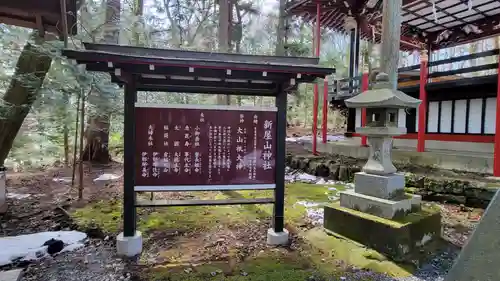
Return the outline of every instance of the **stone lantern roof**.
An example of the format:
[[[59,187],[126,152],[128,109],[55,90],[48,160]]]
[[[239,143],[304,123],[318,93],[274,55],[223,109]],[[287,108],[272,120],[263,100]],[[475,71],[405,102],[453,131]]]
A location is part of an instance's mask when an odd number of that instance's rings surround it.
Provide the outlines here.
[[[372,89],[357,95],[345,101],[346,106],[352,108],[416,108],[420,105],[421,101],[405,94],[401,91],[392,88],[390,84],[388,75],[385,73],[379,73],[376,77],[375,84]]]

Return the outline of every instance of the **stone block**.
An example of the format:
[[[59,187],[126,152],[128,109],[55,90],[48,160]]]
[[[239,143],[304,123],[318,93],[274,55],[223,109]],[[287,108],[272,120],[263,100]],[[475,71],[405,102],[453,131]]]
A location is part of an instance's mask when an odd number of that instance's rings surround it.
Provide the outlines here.
[[[324,207],[324,226],[327,230],[343,236],[355,241],[380,252],[394,260],[403,260],[410,255],[419,251],[428,243],[433,240],[439,239],[441,232],[441,217],[439,208],[434,206],[428,207],[424,207],[418,212],[412,213],[399,220],[390,220],[341,207],[338,202]]]
[[[16,270],[0,271],[0,281],[17,281],[21,280],[23,274],[23,270],[21,269],[14,269]]]
[[[406,199],[395,201],[357,193],[353,190],[347,190],[345,191],[339,192],[340,196],[340,202],[341,206],[347,208],[388,219],[401,218],[412,212],[420,210],[421,199],[421,195],[415,195],[405,194]]]
[[[389,175],[376,175],[368,174],[364,172],[360,172],[355,174],[354,182],[355,184],[355,192],[358,193],[385,199],[397,200],[398,199],[404,199],[405,175],[401,173],[397,173]]]
[[[476,228],[470,237],[467,243],[462,249],[453,266],[446,276],[445,281],[462,281],[479,280],[483,281],[492,280],[499,280],[500,274],[500,268],[497,266],[500,259],[500,251],[497,250],[500,243],[500,196],[498,190]]]

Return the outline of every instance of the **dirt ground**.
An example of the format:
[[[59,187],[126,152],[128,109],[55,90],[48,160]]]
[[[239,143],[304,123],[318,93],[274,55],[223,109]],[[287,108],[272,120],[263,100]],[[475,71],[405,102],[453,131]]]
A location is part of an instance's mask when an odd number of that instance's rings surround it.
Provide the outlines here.
[[[84,249],[29,264],[12,265],[26,267],[26,280],[146,280],[175,280],[164,272],[178,272],[177,276],[184,276],[182,280],[206,280],[186,277],[203,274],[215,277],[220,275],[225,277],[270,274],[277,271],[275,267],[263,268],[261,263],[279,266],[279,270],[303,274],[304,280],[315,274],[315,267],[304,256],[314,256],[298,233],[313,227],[306,222],[297,225],[301,230],[294,230],[296,226],[288,225],[292,232],[292,244],[283,248],[274,248],[266,246],[265,233],[271,223],[269,215],[258,210],[240,209],[233,219],[235,208],[197,209],[195,214],[189,209],[181,209],[181,215],[165,219],[159,211],[151,208],[142,210],[139,215],[149,218],[140,223],[142,228],[152,229],[144,242],[144,254],[138,262],[125,261],[115,256],[113,237],[121,227],[119,201],[122,195],[122,180],[118,179],[101,183],[92,180],[105,173],[122,176],[121,163],[107,166],[85,167],[84,188],[84,201],[77,201],[77,184],[71,189],[71,170],[63,167],[57,167],[39,171],[27,172],[8,175],[8,192],[19,195],[31,195],[26,198],[9,198],[9,212],[1,218],[0,232],[3,237],[36,232],[75,229],[86,231],[91,238]],[[444,238],[456,246],[462,246],[482,214],[482,210],[450,205],[441,205],[444,225]],[[74,218],[74,212],[91,204],[100,208],[97,212],[103,216],[102,220],[109,221],[111,232],[91,222],[82,227]],[[337,260],[334,267],[337,272],[345,272],[353,269],[347,264]],[[174,193],[167,198],[185,198],[193,195]],[[276,260],[284,259],[291,262],[282,268]],[[319,257],[319,264],[326,259]],[[117,207],[110,206],[118,201]],[[156,279],[150,279],[151,273]],[[236,279],[219,279],[224,280],[240,280]]]
[[[121,230],[122,164],[115,163],[107,166],[84,166],[84,200],[78,201],[78,175],[75,186],[71,188],[71,169],[59,166],[41,170],[9,173],[7,182],[8,192],[17,196],[8,199],[9,207],[7,214],[0,218],[0,236],[10,236],[45,231],[68,230],[73,229],[86,232],[90,238],[86,246],[82,249],[31,263],[16,264],[3,268],[18,267],[26,268],[25,280],[52,281],[160,280],[256,280],[299,280],[320,281],[318,269],[326,269],[339,278],[366,272],[361,266],[354,266],[332,255],[329,250],[313,249],[302,234],[314,229],[313,225],[293,210],[287,210],[287,227],[291,232],[291,243],[285,247],[267,247],[265,233],[270,226],[272,209],[249,206],[239,207],[200,207],[176,208],[173,212],[151,208],[138,210],[139,228],[145,232],[144,251],[140,260],[125,260],[115,256],[114,237]],[[443,238],[453,245],[461,248],[482,215],[483,210],[454,205],[441,205],[443,224]],[[230,197],[235,194],[207,193],[200,194],[178,193],[154,195],[167,199],[180,199],[197,197],[212,198]],[[294,196],[298,199],[325,196],[322,191],[315,193],[311,189]],[[310,134],[310,129],[291,127],[288,136],[300,136]],[[102,174],[111,174],[121,177],[115,180],[93,181]],[[352,280],[394,280],[368,276]],[[410,279],[427,281],[432,279]]]

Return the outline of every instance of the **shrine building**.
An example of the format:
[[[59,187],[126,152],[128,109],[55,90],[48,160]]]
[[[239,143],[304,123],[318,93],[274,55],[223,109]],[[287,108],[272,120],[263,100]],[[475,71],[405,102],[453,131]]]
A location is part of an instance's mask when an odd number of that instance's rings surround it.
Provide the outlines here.
[[[500,2],[496,0],[403,0],[400,50],[420,53],[419,64],[398,69],[398,89],[409,95],[423,101],[418,109],[399,111],[398,126],[407,128],[407,134],[395,138],[394,146],[420,152],[433,152],[485,158],[485,165],[491,165],[484,170],[500,177],[500,157],[492,157],[500,152],[500,115],[499,104],[500,86],[499,41],[491,49],[472,54],[467,54],[440,60],[431,60],[432,54],[442,49],[490,38],[500,35]],[[349,77],[345,79],[329,79],[328,101],[330,106],[348,110],[346,139],[350,144],[366,146],[366,139],[355,133],[355,128],[365,125],[366,119],[363,109],[346,109],[344,100],[363,92],[371,86],[367,67],[360,67],[360,39],[367,40],[379,44],[382,32],[382,0],[351,0],[339,1],[317,0],[293,0],[287,7],[288,13],[314,23],[315,34],[319,34],[321,27],[342,32],[346,32],[350,35],[349,66]],[[317,149],[316,139],[313,135],[313,152]],[[326,135],[327,124],[323,122],[323,135]],[[316,36],[316,49],[320,45]],[[458,62],[463,66],[454,68]],[[317,118],[313,130],[318,126]]]

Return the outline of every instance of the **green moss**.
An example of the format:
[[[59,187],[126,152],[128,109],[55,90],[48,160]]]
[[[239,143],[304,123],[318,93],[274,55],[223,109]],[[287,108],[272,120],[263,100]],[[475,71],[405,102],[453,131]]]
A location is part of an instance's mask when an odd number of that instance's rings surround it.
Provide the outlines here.
[[[138,213],[138,228],[145,232],[163,229],[169,229],[186,230],[207,228],[219,223],[232,224],[244,223],[251,220],[265,218],[272,215],[272,205],[238,205],[232,206],[188,207],[174,207],[156,208],[154,212],[148,213],[142,208],[137,209]],[[90,226],[96,226],[100,228],[106,233],[110,234],[119,232],[122,224],[122,210],[123,206],[121,199],[111,201],[102,201],[86,205],[85,207],[74,210],[72,215],[76,223],[83,228]],[[335,190],[329,191],[326,185],[306,184],[295,183],[287,185],[286,189],[285,206],[286,221],[290,223],[302,223],[306,208],[295,203],[302,201],[323,203],[328,202],[328,196],[337,194]],[[216,199],[235,198],[273,197],[273,191],[231,191],[222,193],[203,194]],[[329,186],[334,187],[338,190],[345,190],[342,185]]]
[[[344,237],[329,235],[321,229],[316,228],[306,232],[303,237],[315,247],[323,251],[328,251],[330,255],[327,262],[332,262],[335,260],[341,260],[351,265],[364,269],[372,270],[376,272],[383,273],[396,277],[405,277],[411,275],[409,271],[411,270],[400,266],[390,261],[383,255],[373,250],[367,248],[362,245]]]
[[[180,231],[187,231],[197,229],[206,229],[218,224],[225,224],[227,225],[245,223],[249,221],[263,216],[249,210],[243,206],[201,206],[179,207],[169,207],[157,208],[152,212],[148,212],[142,208],[137,208],[138,216],[138,229],[146,233],[150,231],[165,229],[174,229]],[[105,233],[110,234],[117,233],[121,229],[122,221],[122,201],[118,200],[114,201],[103,201],[87,205],[72,212],[72,216],[77,224],[84,229],[90,226],[96,226],[102,229]],[[225,194],[219,194],[214,197],[219,199],[228,198]]]
[[[345,190],[345,186],[341,185],[322,185],[318,184],[296,183],[292,184],[288,184],[286,188],[286,197],[290,199],[294,199],[297,201],[303,200],[313,202],[324,202],[328,201],[328,195],[335,195],[337,191],[333,190],[327,190],[332,187],[340,191]]]
[[[150,280],[191,281],[203,281],[207,280],[226,281],[276,281],[305,280],[314,274],[314,268],[311,267],[309,261],[296,253],[291,255],[277,252],[266,252],[246,260],[232,268],[226,263],[213,263],[192,268],[192,272],[185,272],[186,267],[170,268],[159,268],[153,269],[148,278]]]
[[[383,218],[358,211],[347,208],[341,207],[339,202],[328,204],[336,209],[344,211],[369,220],[375,221],[394,227],[399,228],[409,224],[414,223],[418,221],[431,215],[432,214],[440,212],[440,210],[438,206],[434,204],[426,204],[424,207],[423,205],[421,210],[417,212],[408,214],[405,216],[401,216],[392,220]]]
[[[500,182],[488,182],[485,184],[485,188],[497,190],[498,189],[500,189]]]
[[[101,201],[96,203],[90,204],[82,208],[77,209],[71,213],[74,220],[80,227],[85,228],[91,226],[96,226],[102,229],[106,233],[114,233],[118,232],[121,226],[122,218],[122,211],[123,207],[121,201],[116,200],[114,201]]]
[[[345,190],[345,186],[341,185],[325,185],[302,183],[286,184],[285,195],[285,219],[288,224],[303,224],[306,212],[306,207],[295,203],[302,201],[323,204],[329,202],[329,196],[333,196],[337,194],[337,191],[341,191]],[[274,196],[272,191],[253,191],[229,191],[223,192],[230,198],[249,198],[270,197]],[[247,206],[240,206],[248,212],[257,214],[258,218],[268,217],[272,215],[272,205],[245,205]],[[328,190],[332,187],[337,190]],[[322,208],[321,204],[318,208]]]

